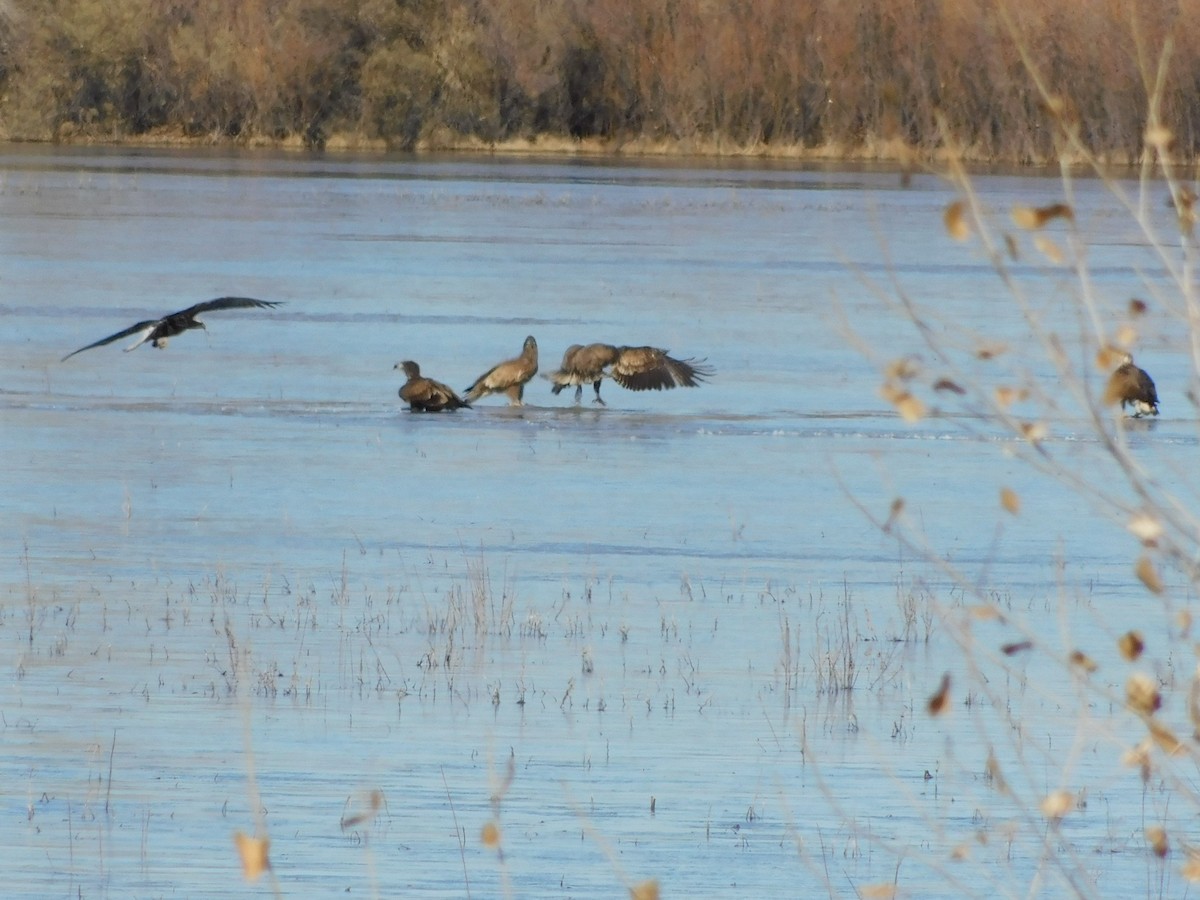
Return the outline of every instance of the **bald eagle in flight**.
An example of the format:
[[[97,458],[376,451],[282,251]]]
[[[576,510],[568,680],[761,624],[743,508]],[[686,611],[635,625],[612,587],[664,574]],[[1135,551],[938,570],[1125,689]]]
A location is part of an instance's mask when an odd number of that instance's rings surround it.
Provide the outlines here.
[[[1106,386],[1104,401],[1110,405],[1120,404],[1123,411],[1127,405],[1133,408],[1133,417],[1137,418],[1146,415],[1158,415],[1158,399],[1155,385],[1149,374],[1134,364],[1132,355],[1127,352],[1121,355],[1121,365],[1112,373]]]
[[[127,353],[148,341],[156,348],[165,348],[169,339],[191,329],[207,327],[197,317],[200,313],[237,308],[272,308],[280,305],[280,301],[266,301],[243,297],[222,297],[196,304],[188,308],[154,320],[145,320],[63,356],[62,362],[86,350],[105,345],[131,335],[137,335],[137,340],[126,349]]]
[[[512,406],[523,406],[523,393],[525,385],[534,377],[538,370],[538,348],[534,336],[528,336],[524,342],[523,349],[520,355],[500,363],[483,374],[469,387],[464,391],[464,398],[468,403],[490,394],[503,393],[507,395]]]
[[[399,390],[399,397],[409,404],[411,412],[428,412],[453,411],[459,408],[469,408],[470,404],[461,399],[453,390],[443,383],[421,376],[419,364],[409,359],[395,364],[395,369],[404,371],[407,379],[405,383]]]
[[[608,376],[625,388],[636,391],[672,389],[676,387],[695,387],[715,373],[711,368],[694,359],[679,360],[669,356],[667,351],[650,346],[634,347],[594,343],[587,345],[572,345],[565,353],[559,370],[551,374],[550,378],[554,383],[552,390],[556,395],[569,386],[576,386],[575,402],[580,403],[584,384],[591,383],[595,391],[594,403],[606,405],[600,395],[601,380]]]

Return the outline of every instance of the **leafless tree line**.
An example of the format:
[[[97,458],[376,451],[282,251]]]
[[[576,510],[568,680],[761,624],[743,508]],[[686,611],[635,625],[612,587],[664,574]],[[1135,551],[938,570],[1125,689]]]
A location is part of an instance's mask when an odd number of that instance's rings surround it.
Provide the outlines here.
[[[165,139],[323,144],[329,141],[400,148],[502,144],[517,141],[588,141],[603,149],[625,147],[706,152],[815,153],[850,157],[932,155],[941,150],[942,121],[970,157],[1021,162],[1053,157],[1043,101],[1030,84],[1019,47],[1033,56],[1069,109],[1091,151],[1112,161],[1130,161],[1142,154],[1148,81],[1141,48],[1173,42],[1172,66],[1159,96],[1183,158],[1196,156],[1200,104],[1200,1],[1096,0],[1083,6],[1027,0],[436,0],[0,0],[0,136],[15,139]]]

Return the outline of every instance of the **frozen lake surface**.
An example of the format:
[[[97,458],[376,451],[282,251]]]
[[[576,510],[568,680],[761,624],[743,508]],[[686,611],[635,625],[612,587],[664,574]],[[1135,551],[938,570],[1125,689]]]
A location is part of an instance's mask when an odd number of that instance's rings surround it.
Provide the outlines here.
[[[909,426],[880,395],[881,367],[853,347],[857,337],[887,360],[921,348],[884,296],[902,288],[945,319],[1017,343],[1007,294],[976,247],[951,241],[941,224],[952,191],[936,177],[745,164],[725,166],[26,149],[0,151],[0,453],[3,794],[0,873],[8,896],[260,896],[272,882],[243,882],[232,834],[268,831],[277,888],[286,896],[611,896],[652,878],[671,897],[846,895],[879,884],[924,897],[1065,890],[1017,803],[984,775],[994,736],[924,712],[927,698],[963,658],[934,612],[964,600],[869,521],[901,496],[939,554],[993,586],[1025,624],[1066,645],[1104,642],[1145,620],[1148,601],[1131,586],[1135,545],[1058,483],[1028,471],[999,427],[950,408]],[[1008,705],[1029,753],[1008,761],[1025,804],[1057,788],[1089,789],[1088,801],[1050,840],[1086,884],[1112,896],[1170,893],[1172,871],[1145,849],[1146,797],[1134,771],[1120,765],[1111,707],[1081,734],[1033,658],[986,697],[955,695],[955,704]],[[460,390],[531,335],[547,374],[572,343],[650,344],[708,361],[717,374],[701,388],[635,394],[606,381],[602,409],[535,378],[520,409],[495,396],[453,415],[413,416],[397,400],[402,358]],[[1157,377],[1164,415],[1130,439],[1161,464],[1165,487],[1186,491],[1196,449],[1184,335],[1149,318],[1138,358]],[[1077,184],[1095,285],[1117,307],[1157,283],[1153,258],[1098,184]],[[162,351],[115,342],[60,362],[62,355],[135,322],[229,293],[283,302],[279,309],[217,312]],[[1078,340],[1074,308],[1053,302],[1070,275],[1032,260],[1014,266],[1050,328]],[[994,209],[1058,200],[1056,181],[986,175],[976,187]],[[1099,454],[1086,420],[1068,413],[1052,427],[1051,452],[1084,468]],[[1022,496],[1019,520],[1000,512],[1001,486]],[[1009,632],[985,622],[978,637],[994,650]],[[499,850],[479,839],[489,820],[502,828]],[[1119,696],[1124,673],[1103,671]]]

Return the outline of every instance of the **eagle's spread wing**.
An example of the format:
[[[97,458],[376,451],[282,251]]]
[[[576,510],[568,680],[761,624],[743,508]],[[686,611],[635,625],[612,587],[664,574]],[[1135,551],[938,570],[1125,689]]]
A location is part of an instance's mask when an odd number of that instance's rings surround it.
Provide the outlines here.
[[[652,347],[622,347],[611,371],[611,377],[625,388],[636,391],[669,389],[677,387],[695,387],[713,374],[713,370],[699,361],[692,359],[680,360],[670,357],[666,351]]]
[[[65,361],[71,357],[86,350],[105,345],[135,333],[144,332],[135,346],[145,341],[152,330],[164,320],[156,319],[139,322],[125,329],[76,350],[63,357],[61,361]]]
[[[202,302],[172,315],[171,317],[182,315],[190,319],[201,313],[220,310],[240,308],[273,308],[281,305],[282,301],[267,301],[244,297],[222,297]]]

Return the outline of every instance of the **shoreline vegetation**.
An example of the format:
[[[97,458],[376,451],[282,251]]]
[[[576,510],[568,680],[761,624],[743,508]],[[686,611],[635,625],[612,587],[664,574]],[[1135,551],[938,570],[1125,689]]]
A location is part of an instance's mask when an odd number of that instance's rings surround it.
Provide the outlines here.
[[[1056,135],[1067,121],[1090,157],[1112,165],[1135,165],[1145,158],[1148,97],[1157,96],[1160,120],[1173,127],[1175,159],[1194,163],[1200,143],[1200,7],[1194,2],[1101,3],[1078,12],[1033,0],[860,0],[766,0],[729,4],[706,0],[214,0],[47,0],[0,0],[0,139],[11,141],[174,146],[229,146],[362,151],[455,151],[588,155],[753,157],[822,161],[878,161],[914,165],[945,160],[1028,165],[1077,162]],[[1028,74],[1036,67],[1055,101],[1049,104]]]

